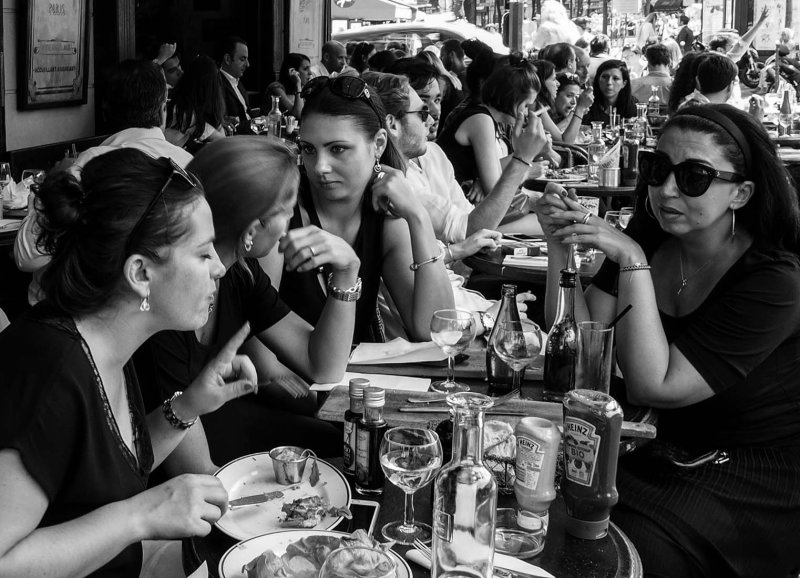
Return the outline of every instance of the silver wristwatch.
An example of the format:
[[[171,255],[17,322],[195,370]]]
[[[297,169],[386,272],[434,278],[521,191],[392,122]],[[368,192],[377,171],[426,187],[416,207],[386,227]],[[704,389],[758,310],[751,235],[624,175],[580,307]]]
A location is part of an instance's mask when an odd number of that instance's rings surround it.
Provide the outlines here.
[[[487,311],[478,312],[480,321],[484,328],[484,332],[487,334],[492,330],[495,324],[495,320],[493,316]]]

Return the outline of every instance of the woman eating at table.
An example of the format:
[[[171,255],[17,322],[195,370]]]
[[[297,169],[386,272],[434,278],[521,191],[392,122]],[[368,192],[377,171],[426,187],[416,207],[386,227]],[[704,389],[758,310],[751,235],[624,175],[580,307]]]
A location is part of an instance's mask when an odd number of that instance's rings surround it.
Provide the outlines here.
[[[203,419],[208,445],[199,435],[186,443],[167,465],[171,472],[208,471],[235,458],[281,445],[298,445],[328,456],[341,452],[341,440],[332,424],[312,418],[316,405],[314,396],[291,404],[277,389],[282,387],[305,397],[308,387],[304,381],[327,383],[341,379],[347,365],[360,289],[359,260],[352,248],[339,238],[315,226],[301,227],[284,237],[297,197],[298,172],[295,154],[279,139],[251,136],[236,136],[203,148],[188,166],[204,185],[215,228],[214,248],[225,268],[207,323],[197,330],[163,332],[151,339],[136,357],[137,367],[159,393],[149,396],[150,403],[181,388],[181,384],[192,380],[202,366],[242,323],[249,322],[251,338],[245,346],[259,373],[259,394],[232,403]],[[309,272],[325,265],[327,294],[320,306],[319,316],[314,327],[287,307],[258,263],[258,259],[279,251],[289,271]],[[198,440],[195,451],[188,447]]]
[[[607,258],[585,295],[575,298],[576,319],[608,322],[629,305],[633,307],[616,325],[617,354],[630,403],[659,408],[658,440],[620,460],[617,482],[620,500],[611,517],[635,543],[648,574],[663,576],[786,576],[800,564],[797,542],[800,531],[800,387],[796,378],[800,369],[800,214],[796,193],[767,133],[751,116],[726,104],[682,108],[666,124],[656,151],[640,153],[640,178],[647,186],[633,220],[624,233],[587,214],[572,197],[545,193],[536,208],[547,234],[550,258],[546,310],[552,320],[559,263],[564,263],[569,243],[578,242],[603,250]]]
[[[620,60],[611,59],[603,62],[599,65],[593,83],[593,91],[594,101],[583,119],[582,125],[590,125],[595,121],[602,121],[606,127],[610,126],[610,113],[615,109],[619,119],[633,118],[637,115],[635,98],[631,95],[630,77],[627,67],[624,62]]]
[[[205,475],[184,475],[147,490],[148,475],[191,431],[196,418],[255,388],[255,370],[248,359],[235,354],[248,332],[248,326],[238,327],[207,366],[153,412],[146,415],[130,356],[148,338],[161,330],[195,330],[206,324],[217,281],[225,272],[212,244],[214,233],[211,213],[197,179],[167,159],[153,159],[135,149],[124,149],[99,156],[84,167],[80,181],[67,172],[50,174],[37,195],[43,210],[41,241],[53,257],[41,281],[47,298],[0,333],[0,443],[0,576],[81,576],[138,577],[142,566],[142,541],[205,535],[227,508],[227,493],[217,478]]]
[[[453,307],[453,297],[444,263],[445,251],[437,244],[430,218],[405,179],[402,158],[386,133],[384,108],[379,98],[359,77],[319,77],[306,86],[300,146],[304,166],[298,202],[289,225],[290,230],[280,243],[281,252],[271,254],[262,263],[286,303],[312,326],[321,322],[324,305],[332,291],[349,290],[362,295],[356,309],[354,341],[383,341],[380,319],[376,314],[378,290],[382,282],[397,305],[404,327],[412,340],[430,340],[430,321],[435,310]],[[354,250],[360,261],[361,284],[357,286],[330,281],[332,262],[344,248]],[[311,226],[331,233],[328,238],[306,233]],[[349,347],[349,336],[341,335],[339,342]]]

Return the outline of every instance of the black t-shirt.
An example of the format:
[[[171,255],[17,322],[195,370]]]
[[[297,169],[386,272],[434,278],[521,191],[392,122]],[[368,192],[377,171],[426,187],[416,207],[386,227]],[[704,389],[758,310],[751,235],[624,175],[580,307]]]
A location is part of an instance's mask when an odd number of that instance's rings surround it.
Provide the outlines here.
[[[194,331],[164,331],[157,334],[145,343],[134,356],[148,410],[156,408],[176,391],[186,389],[205,366],[246,322],[250,323],[251,335],[256,335],[283,319],[291,311],[281,300],[269,279],[255,259],[245,259],[246,266],[236,262],[221,279],[215,306],[217,311],[217,327],[211,343],[206,345],[199,342]]]
[[[50,503],[38,527],[52,526],[75,519],[110,503],[129,498],[145,490],[154,458],[144,419],[144,410],[134,370],[130,362],[124,368],[137,456],[132,454],[120,435],[89,349],[70,318],[59,314],[46,302],[42,302],[0,334],[0,448],[17,449],[27,471],[45,492]],[[128,547],[91,576],[138,577],[141,566],[141,547],[138,543]]]
[[[661,320],[668,342],[676,346],[714,391],[713,397],[687,407],[659,410],[659,437],[686,447],[701,449],[770,446],[795,446],[800,444],[800,302],[800,260],[796,254],[755,242],[720,280],[703,303],[692,312],[682,317],[672,317],[660,312]],[[593,286],[612,295],[616,294],[618,266],[607,259],[592,281]],[[652,239],[641,244],[649,259],[659,244]]]

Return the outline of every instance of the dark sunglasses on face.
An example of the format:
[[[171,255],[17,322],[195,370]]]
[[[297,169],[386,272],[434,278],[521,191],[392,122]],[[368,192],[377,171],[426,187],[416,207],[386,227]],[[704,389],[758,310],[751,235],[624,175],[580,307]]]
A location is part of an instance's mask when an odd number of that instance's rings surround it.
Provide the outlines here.
[[[179,180],[190,188],[201,188],[201,184],[194,175],[177,164],[170,158],[169,160],[171,164],[172,171],[162,187],[153,197],[137,221],[132,228],[128,238],[129,241],[134,238],[137,231],[153,211],[157,203],[163,196],[166,189],[172,185],[175,180]]]
[[[640,151],[638,156],[639,164],[639,173],[646,184],[652,186],[662,186],[670,174],[674,172],[677,188],[683,194],[690,197],[698,197],[703,195],[711,185],[715,178],[728,182],[741,182],[746,179],[736,172],[720,171],[698,161],[687,160],[677,164],[673,164],[665,153],[658,151]]]
[[[420,117],[423,123],[426,122],[431,113],[428,109],[421,109],[419,110],[410,110],[403,113],[403,116],[413,114],[418,114]]]
[[[366,82],[358,77],[341,75],[333,78],[327,77],[317,77],[312,79],[306,84],[301,93],[301,97],[305,99],[312,98],[326,87],[335,95],[352,100],[362,100],[366,102],[374,112],[380,121],[380,127],[384,126],[383,117],[372,101],[370,91]]]

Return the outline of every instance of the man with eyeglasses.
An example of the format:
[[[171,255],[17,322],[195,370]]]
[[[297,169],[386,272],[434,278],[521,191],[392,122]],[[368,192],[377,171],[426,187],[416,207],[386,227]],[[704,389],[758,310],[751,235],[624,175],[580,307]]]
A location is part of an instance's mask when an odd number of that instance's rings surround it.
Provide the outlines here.
[[[527,129],[513,139],[516,160],[507,163],[495,188],[476,207],[469,203],[455,178],[453,167],[444,152],[436,143],[426,141],[431,121],[429,111],[423,107],[423,102],[404,76],[368,71],[362,75],[364,80],[379,93],[387,114],[387,131],[408,163],[406,176],[430,215],[437,239],[447,244],[460,242],[480,229],[497,229],[515,200],[515,194],[526,175],[529,163],[545,146],[546,138],[539,119],[531,115]],[[515,232],[533,232],[539,227],[535,215],[527,213],[527,198],[519,198],[515,212],[518,219],[512,222]]]

